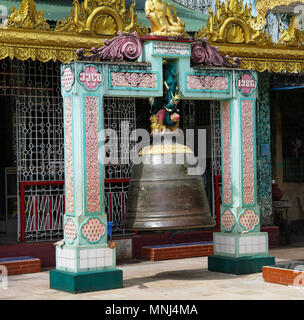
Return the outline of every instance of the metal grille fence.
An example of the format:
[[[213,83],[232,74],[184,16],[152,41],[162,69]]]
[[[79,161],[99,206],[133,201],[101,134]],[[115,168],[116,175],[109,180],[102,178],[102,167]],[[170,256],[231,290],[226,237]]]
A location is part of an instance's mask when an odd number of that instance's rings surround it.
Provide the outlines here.
[[[135,151],[133,148],[136,142],[130,142],[129,137],[132,131],[136,129],[136,100],[133,98],[104,98],[104,128],[114,130],[117,135],[111,135],[111,140],[106,141],[112,155],[114,155],[113,160],[116,164],[110,164],[105,166],[105,211],[107,212],[109,221],[113,222],[113,232],[123,232],[123,220],[125,216],[127,206],[129,179],[131,175],[132,165],[130,158]],[[113,152],[117,147],[117,153]]]
[[[211,101],[211,135],[212,143],[211,141],[212,165],[212,189],[214,202],[213,200],[213,212],[215,212],[217,224],[217,227],[220,227],[220,205],[222,197],[222,181],[221,177],[222,171],[221,145],[221,124],[220,105],[220,101]]]

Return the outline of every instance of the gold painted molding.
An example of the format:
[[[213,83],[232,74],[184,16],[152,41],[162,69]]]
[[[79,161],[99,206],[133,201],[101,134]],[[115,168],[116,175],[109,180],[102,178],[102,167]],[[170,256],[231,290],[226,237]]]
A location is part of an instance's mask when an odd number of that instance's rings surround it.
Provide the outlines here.
[[[137,16],[134,9],[135,3],[134,1],[128,11],[125,6],[125,0],[86,0],[80,5],[78,0],[74,0],[71,16],[57,23],[56,29],[52,30],[43,17],[43,11],[37,11],[34,0],[22,0],[19,9],[13,8],[4,28],[0,28],[0,60],[8,57],[22,60],[31,59],[46,62],[52,60],[58,60],[64,63],[77,59],[76,50],[80,48],[89,49],[103,45],[105,39],[114,36],[118,30],[129,32],[137,31],[141,35],[147,34],[148,30],[137,23]],[[257,17],[252,17],[252,10],[250,6],[244,6],[243,0],[226,0],[224,4],[217,1],[218,10],[216,15],[211,12],[207,26],[196,33],[195,38],[208,37],[210,45],[217,46],[222,53],[229,56],[242,58],[241,68],[254,69],[260,72],[267,71],[279,72],[283,71],[294,72],[304,72],[304,32],[296,29],[294,17],[287,31],[282,32],[282,38],[274,45],[260,27],[264,27],[267,11],[279,5],[288,5],[295,1],[289,0],[257,0]]]

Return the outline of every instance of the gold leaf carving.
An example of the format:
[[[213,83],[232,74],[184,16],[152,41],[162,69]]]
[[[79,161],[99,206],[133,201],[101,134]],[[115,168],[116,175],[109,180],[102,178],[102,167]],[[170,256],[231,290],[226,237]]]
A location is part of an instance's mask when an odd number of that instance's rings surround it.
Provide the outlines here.
[[[33,0],[22,0],[22,1],[18,10],[14,7],[11,8],[11,14],[8,18],[7,24],[9,28],[16,28],[31,29],[46,30],[50,30],[49,24],[45,21],[44,17],[44,13],[42,10],[37,13],[36,6]]]
[[[251,4],[248,6],[243,4],[243,0],[227,0],[223,3],[217,0],[216,5],[216,13],[215,15],[209,7],[209,17],[206,28],[203,27],[202,30],[196,33],[195,38],[202,38],[206,37],[209,41],[218,42],[253,44],[268,44],[273,43],[271,39],[266,33],[259,30],[255,30],[252,26],[257,22],[257,18],[252,15],[252,8]]]
[[[136,31],[140,35],[146,35],[148,31],[146,27],[142,27],[141,24],[137,24],[137,14],[134,12],[135,0],[127,11],[125,5],[125,0],[85,0],[81,5],[78,0],[74,0],[74,6],[71,11],[71,16],[57,23],[55,30],[55,32],[72,32],[103,35],[107,36],[110,35],[115,35],[117,31],[130,32]]]

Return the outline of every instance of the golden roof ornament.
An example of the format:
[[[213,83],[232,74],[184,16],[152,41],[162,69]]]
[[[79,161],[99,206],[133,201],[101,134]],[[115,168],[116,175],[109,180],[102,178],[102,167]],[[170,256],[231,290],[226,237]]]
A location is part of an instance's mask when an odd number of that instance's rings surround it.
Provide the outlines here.
[[[304,31],[300,30],[298,25],[297,22],[297,16],[293,16],[290,21],[289,27],[286,29],[288,30],[282,29],[281,33],[281,37],[277,42],[278,45],[298,46],[304,45]]]
[[[150,20],[151,30],[151,35],[162,36],[189,37],[186,31],[185,27],[185,23],[181,21],[177,14],[176,7],[175,9],[174,5],[170,6],[163,0],[146,0],[145,7],[145,11],[146,17]]]
[[[209,18],[207,22],[206,28],[204,27],[196,33],[195,38],[199,38],[201,39],[206,37],[210,42],[222,42],[234,44],[271,44],[273,39],[264,32],[259,30],[256,30],[251,26],[257,24],[257,17],[252,16],[252,5],[247,6],[247,4],[244,6],[243,0],[227,0],[223,3],[217,0],[216,5],[216,13],[215,15],[209,7]]]
[[[11,14],[8,18],[6,23],[9,29],[10,28],[35,29],[38,30],[51,30],[49,25],[44,18],[44,14],[43,10],[37,11],[36,6],[33,0],[22,0],[19,8],[11,7]]]
[[[115,36],[119,31],[131,33],[135,31],[140,35],[146,35],[148,31],[146,27],[142,26],[141,23],[137,24],[137,15],[134,11],[135,5],[135,0],[133,0],[129,10],[126,11],[125,0],[86,0],[80,4],[78,0],[74,0],[73,3],[74,6],[71,11],[71,16],[57,23],[55,31],[60,32],[73,32],[97,35],[111,36]]]

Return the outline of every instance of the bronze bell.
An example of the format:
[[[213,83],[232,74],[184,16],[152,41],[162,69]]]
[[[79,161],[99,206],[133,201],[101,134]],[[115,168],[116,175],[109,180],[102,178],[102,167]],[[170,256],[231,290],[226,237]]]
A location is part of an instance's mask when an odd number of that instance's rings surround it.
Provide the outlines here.
[[[128,202],[126,218],[124,222],[124,228],[128,230],[156,230],[181,230],[206,227],[215,227],[215,222],[211,215],[202,177],[201,172],[197,166],[189,164],[188,157],[194,157],[192,150],[184,145],[176,143],[166,144],[157,144],[143,148],[139,155],[142,160],[140,164],[134,165],[130,182],[128,196]],[[189,175],[189,170],[192,170],[191,175]],[[193,170],[197,172],[193,176]]]

